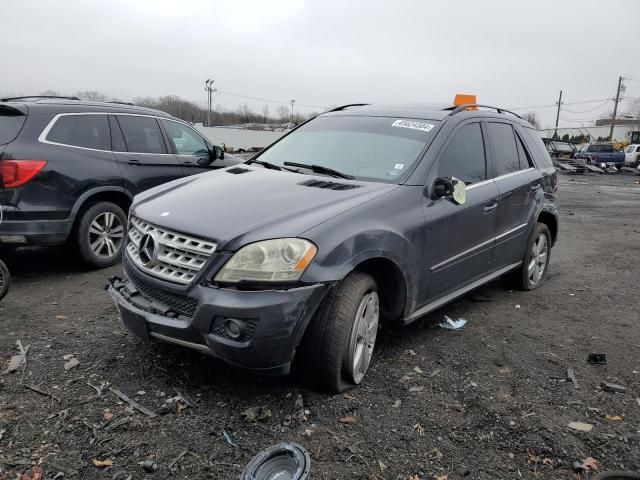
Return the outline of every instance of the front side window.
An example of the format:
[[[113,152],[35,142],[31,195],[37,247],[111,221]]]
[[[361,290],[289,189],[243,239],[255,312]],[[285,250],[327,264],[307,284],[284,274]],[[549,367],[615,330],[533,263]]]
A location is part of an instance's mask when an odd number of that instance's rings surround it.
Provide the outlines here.
[[[286,167],[285,162],[292,162],[329,168],[362,180],[396,183],[414,166],[426,144],[436,130],[437,121],[392,118],[388,117],[341,116],[320,116],[305,124],[273,145],[256,158],[263,161]]]
[[[520,171],[520,164],[513,128],[510,124],[491,122],[487,124],[489,140],[491,145],[493,173],[494,178],[510,173]]]
[[[158,123],[154,118],[141,116],[129,115],[117,115],[117,119],[122,131],[128,152],[137,153],[141,153],[162,154],[167,153],[165,144]]]
[[[46,141],[72,146],[102,150],[111,150],[110,130],[108,123],[107,115],[97,114],[92,115],[86,114],[84,115],[64,115],[59,117],[47,135]]]
[[[173,144],[178,155],[206,155],[208,152],[208,148],[203,138],[191,129],[177,122],[163,119],[161,121],[170,140]]]
[[[486,168],[484,144],[481,128],[479,123],[472,123],[463,126],[455,132],[438,160],[438,177],[442,178],[447,177],[455,177],[465,182],[465,184],[469,185],[486,179]]]

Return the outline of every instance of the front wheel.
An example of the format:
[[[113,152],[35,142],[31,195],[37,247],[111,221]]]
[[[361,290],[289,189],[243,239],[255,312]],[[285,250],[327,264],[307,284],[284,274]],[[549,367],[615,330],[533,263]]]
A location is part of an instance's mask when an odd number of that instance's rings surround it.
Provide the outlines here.
[[[515,278],[518,288],[526,291],[535,289],[541,286],[546,278],[550,261],[551,247],[551,235],[547,226],[542,223],[536,223],[527,243],[527,249],[524,256],[522,265],[515,273]]]
[[[8,291],[10,286],[10,275],[9,271],[4,262],[0,259],[0,301],[4,298]]]
[[[127,219],[123,210],[116,204],[109,202],[100,202],[88,208],[82,215],[78,224],[77,233],[77,241],[82,258],[91,266],[98,268],[104,268],[119,262],[125,237],[125,230]]]
[[[300,365],[303,378],[324,390],[338,393],[362,382],[369,368],[375,346],[380,317],[379,298],[376,282],[370,275],[360,272],[352,272],[333,288],[315,315],[308,327],[300,347]]]

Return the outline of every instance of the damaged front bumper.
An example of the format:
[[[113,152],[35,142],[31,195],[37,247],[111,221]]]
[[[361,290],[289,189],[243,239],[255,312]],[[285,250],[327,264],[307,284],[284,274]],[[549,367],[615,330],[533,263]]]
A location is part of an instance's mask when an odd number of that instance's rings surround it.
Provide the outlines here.
[[[164,292],[163,301],[157,301],[158,293],[151,295],[149,290],[143,291],[127,279],[112,277],[109,281],[108,290],[118,308],[125,327],[139,337],[146,339],[156,339],[182,345],[216,357],[234,365],[275,375],[285,375],[289,373],[295,352],[308,323],[331,286],[327,284],[318,284],[283,290],[244,291],[208,286],[196,285],[190,289],[188,295],[180,298],[170,292]],[[193,302],[192,308],[182,300],[189,299]]]

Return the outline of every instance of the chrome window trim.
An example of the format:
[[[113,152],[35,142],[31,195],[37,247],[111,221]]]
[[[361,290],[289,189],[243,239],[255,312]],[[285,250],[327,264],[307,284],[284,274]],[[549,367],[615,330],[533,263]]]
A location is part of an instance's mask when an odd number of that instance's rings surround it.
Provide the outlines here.
[[[493,183],[494,183],[494,179],[492,178],[493,179],[489,179],[478,182],[470,185],[465,188],[467,191],[470,190],[475,189],[473,188],[479,187]]]
[[[529,167],[529,168],[512,172],[476,183],[470,185],[466,187],[466,191],[471,190],[477,187],[483,186],[499,180],[505,179],[514,176],[536,170],[537,169],[533,167]]]
[[[139,155],[152,155],[173,156],[178,155],[173,153],[155,153],[139,152],[119,151],[98,149],[73,145],[50,141],[45,139],[59,118],[66,116],[93,115],[135,116],[153,118],[157,120],[169,120],[180,124],[189,128],[191,128],[188,124],[178,119],[169,118],[155,115],[147,114],[124,113],[118,112],[70,112],[56,114],[45,127],[38,138],[38,142],[45,144],[60,146],[84,150],[108,153],[128,154]],[[203,136],[198,134],[206,141]],[[196,132],[198,131],[192,128]]]
[[[474,251],[480,249],[509,235],[527,226],[529,223],[525,223],[504,232],[466,250],[447,259],[431,267],[432,272],[440,269],[448,264],[453,263],[460,258],[465,256]]]

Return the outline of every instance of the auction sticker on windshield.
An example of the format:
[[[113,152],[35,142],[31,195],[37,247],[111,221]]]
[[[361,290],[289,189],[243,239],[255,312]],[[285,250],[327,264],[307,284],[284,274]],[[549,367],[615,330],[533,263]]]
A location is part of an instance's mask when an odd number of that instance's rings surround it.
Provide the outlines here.
[[[414,129],[429,132],[434,128],[434,125],[428,123],[415,121],[403,120],[397,120],[392,123],[392,127],[397,127]]]

